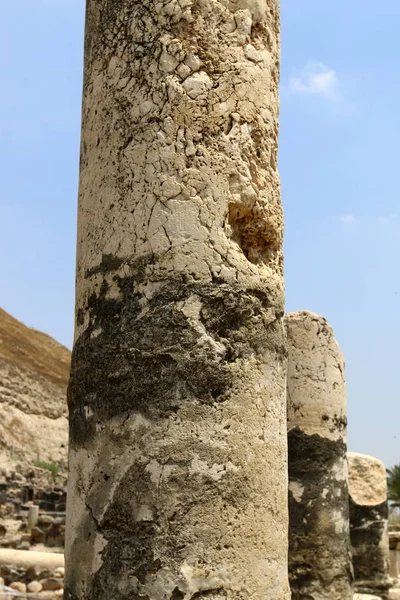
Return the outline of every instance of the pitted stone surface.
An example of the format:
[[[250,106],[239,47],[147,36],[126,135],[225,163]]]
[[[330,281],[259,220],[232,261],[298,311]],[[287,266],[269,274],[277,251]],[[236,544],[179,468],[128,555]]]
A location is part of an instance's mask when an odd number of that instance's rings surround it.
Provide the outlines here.
[[[81,164],[77,286],[79,306],[84,308],[95,284],[100,286],[104,278],[113,288],[112,276],[127,267],[127,259],[157,255],[157,276],[180,272],[191,278],[246,283],[266,278],[281,286],[283,222],[277,166],[279,51],[279,8],[276,0],[242,0],[238,2],[220,2],[216,0],[125,1],[109,2],[88,3]],[[101,267],[105,255],[120,263],[107,274]],[[85,329],[86,323],[77,323],[76,335]],[[147,269],[149,277],[155,265]],[[81,243],[90,238],[90,245]]]
[[[286,345],[283,327],[282,214],[277,163],[279,52],[279,4],[274,0],[88,0],[87,9],[79,210],[75,340],[69,396],[70,424],[70,465],[66,587],[65,600],[131,600],[250,599],[287,600],[290,596],[287,580],[287,485],[285,401]]]

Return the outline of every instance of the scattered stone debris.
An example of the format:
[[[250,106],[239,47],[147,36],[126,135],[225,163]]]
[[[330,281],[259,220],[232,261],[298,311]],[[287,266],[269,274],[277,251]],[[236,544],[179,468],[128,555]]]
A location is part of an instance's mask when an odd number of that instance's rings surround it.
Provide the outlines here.
[[[37,477],[30,472],[19,473],[3,471],[0,474],[0,548],[33,551],[63,553],[65,538],[65,517],[66,489],[62,486],[52,485],[47,474]],[[53,569],[36,566],[23,567],[15,564],[2,564],[0,568],[0,599],[13,598],[52,600],[62,597],[64,580],[64,568],[58,567]],[[35,524],[32,526],[29,515],[36,512]],[[38,510],[29,510],[36,505]]]

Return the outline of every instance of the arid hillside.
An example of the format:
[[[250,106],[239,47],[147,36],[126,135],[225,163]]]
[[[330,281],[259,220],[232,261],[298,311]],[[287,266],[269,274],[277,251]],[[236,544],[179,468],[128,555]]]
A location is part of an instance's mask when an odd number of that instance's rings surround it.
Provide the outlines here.
[[[68,431],[66,393],[70,364],[70,351],[46,334],[27,327],[0,308],[0,463],[4,464],[10,461],[43,461],[56,462],[66,459],[67,453]]]

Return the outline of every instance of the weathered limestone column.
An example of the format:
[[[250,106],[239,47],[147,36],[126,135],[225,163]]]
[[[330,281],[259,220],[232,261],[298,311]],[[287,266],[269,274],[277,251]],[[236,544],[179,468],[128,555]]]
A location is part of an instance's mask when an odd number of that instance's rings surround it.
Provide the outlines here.
[[[283,326],[282,215],[277,164],[279,52],[279,2],[272,0],[87,0],[79,208],[75,338],[69,394],[70,444],[65,599],[74,600],[262,599],[284,600],[289,598],[287,578],[287,452],[285,406],[286,345]]]
[[[39,515],[39,506],[37,505],[31,505],[28,510],[27,527],[28,531],[31,531],[33,527],[37,526]]]
[[[398,586],[400,583],[400,530],[395,532],[389,532],[389,539],[390,561],[390,575],[393,580],[395,585]]]
[[[287,385],[289,466],[289,577],[293,600],[348,600],[352,598],[352,573],[349,531],[349,515],[346,452],[346,400],[344,362],[331,328],[324,318],[305,310],[287,315],[285,319],[288,338],[289,358]]]
[[[379,460],[369,456],[348,452],[349,476],[350,518],[350,532],[351,538],[356,591],[360,593],[375,594],[385,600],[388,596],[388,591],[391,585],[389,557],[387,483],[385,465]]]

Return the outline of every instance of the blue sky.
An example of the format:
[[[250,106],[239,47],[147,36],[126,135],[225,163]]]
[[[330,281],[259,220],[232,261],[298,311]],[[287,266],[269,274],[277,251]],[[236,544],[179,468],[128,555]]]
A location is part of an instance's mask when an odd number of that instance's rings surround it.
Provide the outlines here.
[[[390,465],[400,462],[400,413],[398,368],[400,329],[400,217],[398,171],[400,128],[400,46],[398,42],[399,0],[282,0],[282,54],[280,168],[286,221],[287,310],[308,309],[324,315],[333,326],[348,365],[349,449],[377,456]],[[0,39],[0,172],[0,306],[29,325],[44,330],[70,347],[73,327],[75,236],[78,175],[84,0],[16,0],[2,5],[2,35]]]

